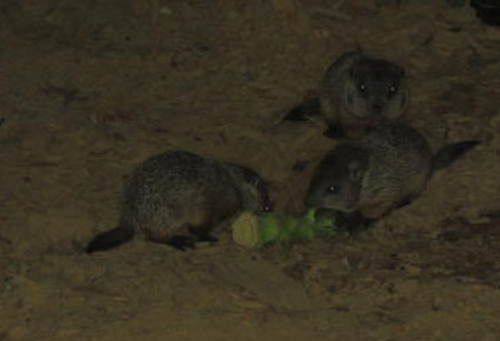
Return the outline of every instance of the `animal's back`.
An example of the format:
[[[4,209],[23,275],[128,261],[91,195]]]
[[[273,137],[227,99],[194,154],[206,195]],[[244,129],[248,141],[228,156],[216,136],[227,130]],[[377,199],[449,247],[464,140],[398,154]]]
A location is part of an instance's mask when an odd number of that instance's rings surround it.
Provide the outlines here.
[[[425,137],[418,131],[410,126],[386,119],[382,124],[371,130],[369,134],[359,141],[342,143],[326,154],[311,180],[306,199],[306,206],[322,210],[336,211],[337,216],[350,231],[357,228],[359,216],[370,221],[381,218],[392,210],[409,203],[425,189],[428,180],[434,171],[448,166],[481,142],[476,140],[468,140],[446,145],[433,154]]]
[[[431,172],[432,151],[425,137],[415,129],[407,125],[399,123],[387,121],[375,129],[359,143],[370,152],[370,165],[363,180],[360,204],[361,209],[366,217],[372,218],[387,211],[391,208],[418,195],[425,187],[426,182]]]
[[[148,160],[138,167],[127,182],[123,201],[122,218],[125,222],[133,225],[135,230],[140,230],[153,240],[167,238],[177,229],[187,227],[219,222],[240,208],[241,200],[229,174],[219,162],[184,151],[175,151],[161,154]]]

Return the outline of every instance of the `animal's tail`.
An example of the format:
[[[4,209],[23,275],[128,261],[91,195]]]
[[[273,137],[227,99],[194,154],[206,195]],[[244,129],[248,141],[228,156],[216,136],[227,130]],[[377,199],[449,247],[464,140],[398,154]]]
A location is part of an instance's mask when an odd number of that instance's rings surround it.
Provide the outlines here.
[[[314,97],[306,100],[302,103],[292,108],[283,119],[283,121],[292,121],[296,122],[303,121],[307,121],[308,117],[317,116],[320,114],[320,105],[318,97]]]
[[[92,253],[96,251],[102,251],[110,249],[116,247],[129,241],[133,238],[134,232],[133,228],[130,228],[121,225],[113,229],[99,234],[92,239],[88,245],[86,249],[86,253]]]
[[[445,146],[439,150],[434,157],[432,166],[434,170],[441,169],[447,167],[464,154],[471,149],[477,145],[481,143],[481,141],[475,140],[469,140],[455,143]]]

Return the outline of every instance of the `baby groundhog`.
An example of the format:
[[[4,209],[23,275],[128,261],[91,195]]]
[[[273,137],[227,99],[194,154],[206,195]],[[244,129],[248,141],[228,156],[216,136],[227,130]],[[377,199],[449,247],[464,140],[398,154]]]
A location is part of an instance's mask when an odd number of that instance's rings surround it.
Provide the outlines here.
[[[387,213],[410,202],[424,190],[428,180],[434,171],[445,167],[449,165],[460,156],[480,142],[476,141],[464,141],[448,145],[442,148],[434,155],[425,137],[415,129],[407,125],[395,122],[385,121],[376,127],[361,140],[342,143],[329,152],[320,163],[315,171],[306,196],[306,206],[319,209],[326,209],[346,213],[358,212],[365,218],[371,220],[379,219]]]
[[[209,233],[217,225],[242,210],[248,210],[258,213],[271,210],[267,184],[257,173],[246,167],[219,161],[208,157],[204,157],[185,151],[171,151],[150,158],[140,165],[127,180],[121,206],[119,223],[116,228],[97,235],[89,244],[86,251],[90,253],[111,248],[129,241],[137,231],[151,241],[168,244],[178,249],[193,248],[196,241],[216,241]]]
[[[359,50],[353,50],[344,53],[333,62],[327,69],[317,89],[317,97],[311,98],[295,108],[286,116],[284,120],[297,121],[305,120],[307,116],[322,115],[329,127],[325,134],[334,138],[360,138],[373,126],[379,123],[381,119],[394,119],[402,116],[407,107],[409,99],[409,91],[406,80],[404,69],[389,61],[374,58]]]

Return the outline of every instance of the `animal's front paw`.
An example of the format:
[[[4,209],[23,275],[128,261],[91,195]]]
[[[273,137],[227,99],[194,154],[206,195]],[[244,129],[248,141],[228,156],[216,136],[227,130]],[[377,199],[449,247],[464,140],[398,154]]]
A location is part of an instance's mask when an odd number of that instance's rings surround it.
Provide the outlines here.
[[[178,236],[174,236],[169,239],[166,244],[171,246],[176,249],[181,251],[185,251],[188,249],[195,249],[195,243],[196,239],[191,236],[184,236],[180,235]]]
[[[356,211],[356,212],[347,213],[343,212],[336,212],[335,216],[337,225],[342,229],[350,233],[356,233],[368,229],[375,221],[374,219],[370,219],[363,216],[360,212]]]
[[[200,234],[202,235],[197,235],[197,241],[203,242],[216,243],[218,240],[219,239],[214,236],[209,234]]]

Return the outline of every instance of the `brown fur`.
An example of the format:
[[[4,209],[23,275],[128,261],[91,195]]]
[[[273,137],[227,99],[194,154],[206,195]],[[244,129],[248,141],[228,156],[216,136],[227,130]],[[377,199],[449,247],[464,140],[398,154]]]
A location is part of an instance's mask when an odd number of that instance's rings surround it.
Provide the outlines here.
[[[331,131],[335,131],[336,137],[360,138],[365,135],[369,128],[379,123],[381,119],[396,119],[403,115],[408,105],[409,93],[404,70],[399,66],[386,60],[374,59],[360,50],[353,50],[343,54],[328,67],[318,88],[318,93],[321,114],[326,121]]]
[[[103,250],[119,245],[131,239],[137,231],[151,241],[169,244],[180,249],[193,246],[196,240],[214,240],[209,234],[214,227],[242,210],[250,210],[258,213],[270,209],[267,185],[258,174],[248,168],[183,151],[171,151],[151,158],[139,165],[127,182],[121,205],[120,223],[117,228],[98,235],[91,241],[87,249],[88,252]]]
[[[318,167],[311,181],[306,200],[307,207],[321,208],[350,213],[359,212],[367,219],[377,219],[394,209],[410,201],[422,192],[436,165],[441,168],[448,165],[461,155],[479,142],[475,141],[465,141],[446,146],[433,156],[430,146],[422,134],[410,126],[401,123],[385,121],[359,141],[340,144],[327,154]],[[331,186],[337,186],[336,192],[329,190]]]

